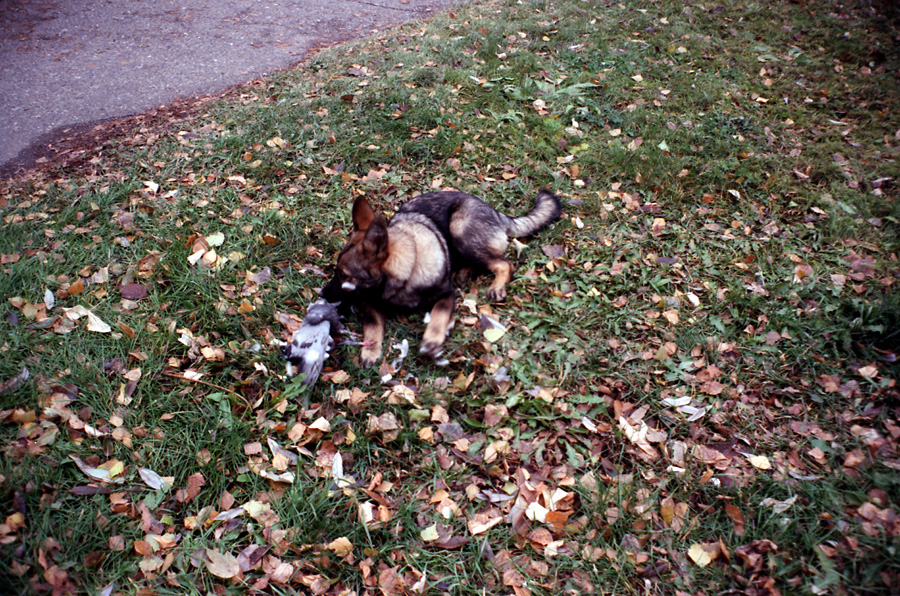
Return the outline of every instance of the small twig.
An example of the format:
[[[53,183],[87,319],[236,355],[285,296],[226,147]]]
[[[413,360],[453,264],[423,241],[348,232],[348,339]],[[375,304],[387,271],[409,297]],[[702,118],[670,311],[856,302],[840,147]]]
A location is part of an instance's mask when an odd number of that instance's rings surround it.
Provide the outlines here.
[[[163,375],[168,377],[196,383],[208,386],[232,394],[241,400],[246,405],[248,409],[252,410],[251,404],[247,401],[245,397],[241,395],[232,389],[220,386],[203,380],[190,378],[182,374],[167,371],[163,371]]]

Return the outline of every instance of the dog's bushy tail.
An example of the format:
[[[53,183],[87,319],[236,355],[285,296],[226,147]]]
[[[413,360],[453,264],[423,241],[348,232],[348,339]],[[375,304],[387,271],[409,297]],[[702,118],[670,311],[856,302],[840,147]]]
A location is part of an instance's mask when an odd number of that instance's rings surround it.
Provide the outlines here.
[[[515,238],[527,236],[540,231],[558,218],[562,210],[562,203],[559,197],[546,190],[542,190],[538,194],[535,207],[526,215],[510,219],[507,231],[508,236]]]

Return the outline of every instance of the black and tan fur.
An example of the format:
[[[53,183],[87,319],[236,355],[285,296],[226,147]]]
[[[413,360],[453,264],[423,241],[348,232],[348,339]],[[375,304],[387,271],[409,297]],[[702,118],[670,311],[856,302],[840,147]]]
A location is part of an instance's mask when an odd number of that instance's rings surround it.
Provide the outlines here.
[[[385,316],[396,311],[431,309],[420,352],[433,357],[439,357],[452,317],[455,294],[451,273],[466,268],[491,271],[495,276],[486,294],[490,301],[500,301],[506,297],[506,284],[511,280],[513,265],[503,257],[511,238],[523,237],[539,231],[557,219],[561,211],[560,199],[548,191],[541,191],[531,212],[519,218],[506,216],[473,195],[455,191],[425,193],[403,204],[390,221],[377,214],[363,197],[357,198],[352,209],[353,229],[348,243],[339,254],[334,278],[323,289],[323,297],[329,301],[355,306],[362,314],[364,346],[361,357],[362,366],[371,366],[381,357]]]

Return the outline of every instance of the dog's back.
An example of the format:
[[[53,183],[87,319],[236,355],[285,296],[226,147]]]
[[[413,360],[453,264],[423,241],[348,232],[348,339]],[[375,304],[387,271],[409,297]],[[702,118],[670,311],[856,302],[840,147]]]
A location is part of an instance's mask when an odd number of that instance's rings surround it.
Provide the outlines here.
[[[416,213],[424,215],[434,222],[446,239],[450,249],[453,269],[458,270],[468,266],[491,271],[495,274],[495,281],[487,292],[490,300],[502,300],[505,296],[505,285],[511,277],[512,267],[503,257],[511,238],[524,237],[540,231],[558,218],[562,208],[560,199],[548,191],[542,190],[538,195],[534,208],[526,215],[519,217],[511,217],[498,211],[482,200],[472,195],[457,191],[444,191],[427,193],[417,196],[400,207],[397,215]]]

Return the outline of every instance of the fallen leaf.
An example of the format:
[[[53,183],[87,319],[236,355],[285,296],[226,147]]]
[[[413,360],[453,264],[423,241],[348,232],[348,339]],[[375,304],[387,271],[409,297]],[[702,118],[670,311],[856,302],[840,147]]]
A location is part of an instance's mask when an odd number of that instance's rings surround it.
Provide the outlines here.
[[[758,469],[763,470],[768,470],[772,468],[771,464],[766,456],[762,455],[756,456],[751,456],[747,458],[752,465]]]
[[[23,367],[19,373],[0,384],[0,395],[13,392],[20,388],[30,377],[30,373],[27,367]]]
[[[771,507],[774,513],[778,514],[783,513],[790,509],[799,497],[796,495],[786,500],[779,500],[772,498],[767,498],[762,501],[761,505],[765,507]]]
[[[238,559],[229,553],[222,553],[217,550],[207,548],[205,551],[208,559],[206,563],[206,567],[209,572],[214,575],[221,578],[228,579],[234,578],[241,575],[241,568]]]
[[[140,476],[145,483],[151,488],[155,490],[159,490],[170,487],[175,480],[172,478],[163,478],[154,471],[148,468],[139,467],[138,470]]]
[[[437,541],[440,537],[438,533],[436,524],[433,524],[420,531],[420,538],[425,542],[432,542]]]
[[[483,333],[485,338],[488,342],[495,343],[501,339],[506,332],[504,329],[494,328],[488,328],[490,329],[485,329]]]
[[[725,502],[725,511],[734,524],[734,531],[737,536],[741,536],[744,534],[746,525],[744,517],[740,509],[736,506],[729,502]]]
[[[95,468],[88,466],[78,457],[73,454],[68,455],[75,463],[78,468],[90,478],[96,482],[107,483],[123,483],[125,479],[121,475],[124,471],[124,464],[116,460],[111,460],[100,466]]]
[[[345,558],[353,552],[353,544],[345,537],[340,537],[327,545],[327,548],[336,554],[339,558]]]
[[[868,365],[858,369],[858,373],[862,376],[866,378],[874,378],[878,376],[878,370],[876,366],[872,365]]]
[[[688,557],[699,567],[704,568],[719,557],[722,553],[719,541],[710,543],[696,543],[691,546],[688,552]]]
[[[122,298],[130,300],[139,300],[146,297],[148,294],[147,288],[143,284],[133,283],[130,283],[119,286],[120,293]]]

